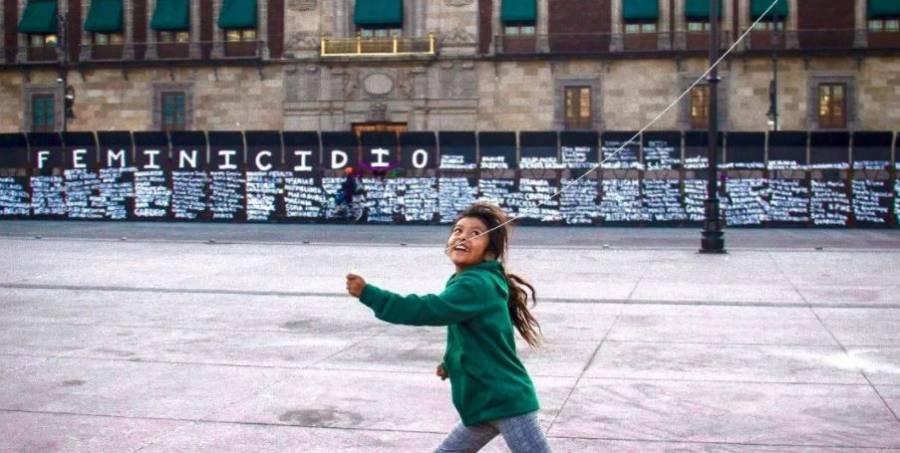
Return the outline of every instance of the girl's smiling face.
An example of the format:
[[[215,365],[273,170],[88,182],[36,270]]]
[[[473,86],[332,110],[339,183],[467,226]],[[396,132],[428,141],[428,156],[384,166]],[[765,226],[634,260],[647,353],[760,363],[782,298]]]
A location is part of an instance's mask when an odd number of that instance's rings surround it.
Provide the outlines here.
[[[474,217],[462,217],[454,226],[447,243],[447,253],[450,259],[455,265],[458,273],[469,267],[479,264],[487,259],[493,259],[493,257],[487,256],[486,251],[489,244],[489,235],[479,235],[489,230],[483,221]]]

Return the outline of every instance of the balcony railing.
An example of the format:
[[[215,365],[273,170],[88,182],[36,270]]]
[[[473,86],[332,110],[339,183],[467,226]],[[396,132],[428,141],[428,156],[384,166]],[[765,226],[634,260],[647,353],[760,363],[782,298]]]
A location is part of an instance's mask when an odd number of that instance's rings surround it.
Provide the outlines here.
[[[244,41],[238,42],[218,41],[210,42],[165,42],[110,44],[91,44],[79,46],[78,58],[70,58],[69,64],[77,64],[81,62],[116,62],[161,61],[165,62],[182,61],[202,61],[211,60],[220,61],[259,60],[263,58],[266,47],[266,41]],[[45,47],[23,47],[3,48],[0,54],[0,64],[9,65],[41,65],[56,64],[61,60],[57,47],[47,46]]]
[[[344,38],[322,37],[320,53],[322,57],[387,56],[405,56],[416,55],[423,56],[436,55],[436,39],[433,34],[426,37],[406,37],[366,38],[359,36],[352,38]]]
[[[540,35],[494,35],[494,53],[501,55],[558,53],[573,54],[629,54],[655,52],[707,51],[709,39],[709,32],[696,32],[677,31],[654,33],[559,33]],[[772,50],[773,46],[777,48],[804,51],[871,49],[900,49],[900,32],[875,32],[867,30],[843,29],[828,30],[797,30],[779,31],[776,38],[771,31],[752,31],[738,51]],[[722,30],[721,47],[727,49],[738,35],[729,30]]]

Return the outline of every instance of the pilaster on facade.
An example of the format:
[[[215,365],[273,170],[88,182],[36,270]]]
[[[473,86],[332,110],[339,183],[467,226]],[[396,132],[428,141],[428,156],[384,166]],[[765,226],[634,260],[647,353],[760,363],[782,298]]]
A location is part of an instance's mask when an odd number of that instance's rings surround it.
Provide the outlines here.
[[[189,58],[194,59],[200,58],[202,46],[194,43],[200,43],[201,37],[201,22],[200,1],[190,1],[190,16],[189,20],[190,28],[190,40],[191,44],[189,48]]]
[[[27,61],[27,55],[28,57],[27,48],[28,43],[27,40],[27,36],[21,33],[17,33],[17,48],[16,61],[22,62],[23,61]],[[24,10],[27,0],[18,0],[17,8],[18,14],[21,16],[15,21],[18,23]]]
[[[538,53],[544,53],[549,52],[549,39],[548,35],[549,27],[549,0],[537,0],[537,12],[536,33],[537,37],[536,44],[536,49]]]
[[[257,27],[259,54],[264,60],[270,59],[269,46],[268,44],[270,39],[268,19],[269,15],[268,1],[257,1],[257,16],[258,18]],[[280,13],[284,15],[286,11],[282,10]],[[285,37],[275,37],[283,40]]]
[[[123,51],[123,60],[133,60],[135,57],[134,47],[135,43],[134,36],[134,4],[133,0],[123,0],[124,26],[125,28],[123,37],[125,44]]]
[[[738,11],[735,12],[739,29],[738,32],[738,36],[746,31],[752,23],[750,12],[750,0],[738,0]],[[743,50],[748,48],[748,40],[744,40],[736,49]]]
[[[2,36],[3,41],[0,45],[0,63],[6,63],[6,49],[4,48],[6,40],[5,33],[0,33],[0,36]],[[4,3],[3,7],[0,7],[0,24],[5,24],[5,18],[6,8]]]
[[[86,30],[81,34],[79,49],[79,61],[86,61],[90,59],[91,53],[91,48],[93,33]],[[81,3],[81,18],[87,18],[89,10],[90,4],[93,0],[86,0]],[[76,26],[82,27],[84,24],[76,24]],[[72,27],[72,24],[68,25]]]
[[[657,49],[662,50],[670,50],[672,46],[672,25],[670,18],[670,2],[667,0],[658,1],[659,7],[658,40],[657,45]]]
[[[677,50],[684,50],[687,46],[687,38],[686,31],[687,25],[685,15],[685,4],[684,0],[674,0],[674,24],[672,25],[673,33],[673,47]]]
[[[151,28],[152,17],[156,7],[157,0],[147,0],[146,7],[147,11],[146,12],[147,18],[145,22],[145,37],[146,35],[145,59],[154,60],[158,57],[157,42],[157,35],[154,29]]]
[[[864,48],[868,46],[868,34],[867,30],[868,26],[867,21],[867,0],[855,0],[855,19],[854,48]]]
[[[502,53],[502,39],[497,39],[497,35],[502,35],[504,30],[501,19],[501,14],[502,0],[492,0],[491,19],[491,28],[493,36],[491,38],[491,42],[489,52],[494,55]]]
[[[211,57],[215,59],[219,59],[225,56],[224,46],[225,32],[216,25],[222,6],[222,0],[212,0],[212,17],[209,19],[213,21],[212,29],[213,28],[212,38],[213,42],[211,53]],[[266,2],[257,2],[257,8],[259,8],[260,4]]]
[[[798,0],[788,0],[789,10],[788,17],[785,23],[785,28],[786,32],[785,39],[785,47],[789,49],[798,49],[799,45],[798,26],[799,22],[798,17]]]
[[[624,48],[624,39],[623,35],[624,29],[622,14],[623,9],[622,4],[622,0],[611,0],[611,31],[610,50],[614,52],[621,52]]]

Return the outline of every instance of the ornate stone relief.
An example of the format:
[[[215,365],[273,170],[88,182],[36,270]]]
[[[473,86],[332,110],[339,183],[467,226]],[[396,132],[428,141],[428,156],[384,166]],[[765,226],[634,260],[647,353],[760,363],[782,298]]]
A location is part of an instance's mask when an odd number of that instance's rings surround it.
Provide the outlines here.
[[[475,43],[475,35],[466,31],[463,27],[457,27],[453,29],[445,32],[441,34],[441,42],[447,44],[460,44]]]
[[[313,10],[317,7],[317,0],[288,0],[288,8],[292,10],[300,11],[304,11]]]
[[[394,82],[388,75],[381,73],[372,73],[365,77],[363,81],[363,87],[366,93],[373,96],[383,96],[388,94],[394,89]]]
[[[367,114],[366,120],[372,122],[383,122],[387,120],[387,105],[383,103],[375,103],[370,106],[370,110]]]
[[[319,47],[319,37],[315,35],[301,32],[295,32],[289,36],[286,42],[286,48],[291,50],[308,49],[315,49]]]

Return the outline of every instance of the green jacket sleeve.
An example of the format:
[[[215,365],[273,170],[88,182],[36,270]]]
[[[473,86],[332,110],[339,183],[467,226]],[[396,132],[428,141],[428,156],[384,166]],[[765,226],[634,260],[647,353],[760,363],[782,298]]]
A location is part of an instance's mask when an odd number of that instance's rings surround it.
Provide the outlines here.
[[[488,290],[482,279],[471,275],[461,275],[455,279],[439,294],[401,296],[369,284],[365,286],[359,300],[372,309],[377,318],[394,324],[439,326],[457,324],[485,312],[488,307],[485,303],[483,291]]]

